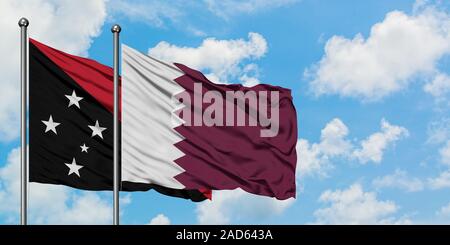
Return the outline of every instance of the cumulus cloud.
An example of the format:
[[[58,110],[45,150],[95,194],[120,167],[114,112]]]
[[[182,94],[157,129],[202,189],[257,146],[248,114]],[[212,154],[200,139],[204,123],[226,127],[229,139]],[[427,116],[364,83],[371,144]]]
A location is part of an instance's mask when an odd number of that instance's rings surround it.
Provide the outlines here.
[[[57,48],[73,54],[86,55],[93,37],[99,35],[102,26],[106,17],[105,0],[85,0],[79,1],[63,0],[59,1],[29,0],[20,1],[8,0],[0,1],[0,8],[2,11],[0,18],[0,28],[2,31],[2,37],[0,40],[0,53],[4,54],[8,54],[8,59],[3,59],[0,63],[0,70],[2,75],[2,79],[0,83],[4,92],[0,98],[0,141],[9,141],[15,139],[19,134],[19,103],[20,99],[19,82],[19,32],[19,28],[17,23],[20,17],[26,16],[30,20],[29,32],[30,36]]]
[[[151,220],[149,224],[150,225],[170,225],[170,223],[171,223],[169,218],[163,214],[159,214],[152,219]]]
[[[310,143],[305,139],[299,139],[296,146],[298,158],[297,165],[297,171],[299,176],[316,175],[324,177],[327,176],[327,172],[333,167],[330,161],[331,157],[346,156],[352,147],[351,142],[346,139],[349,131],[346,125],[338,118],[333,118],[321,131],[320,143]]]
[[[363,164],[369,162],[380,163],[386,150],[395,142],[407,136],[408,132],[406,128],[390,124],[387,120],[381,119],[381,131],[374,133],[358,143],[354,143],[347,139],[349,132],[348,128],[338,117],[328,122],[321,132],[320,142],[316,143],[311,143],[305,139],[298,139],[296,148],[298,157],[297,164],[298,176],[316,175],[326,177],[328,171],[333,168],[332,160],[337,158],[354,159]]]
[[[297,166],[296,168],[297,176],[303,177],[304,176],[309,176],[316,175],[320,177],[326,177],[329,170],[333,168],[333,167],[326,157],[323,157],[319,147],[316,143],[310,144],[308,140],[304,139],[299,139],[296,144],[297,160]]]
[[[445,171],[441,172],[439,176],[432,178],[428,178],[428,184],[431,189],[435,189],[450,188],[450,170]]]
[[[397,169],[393,174],[388,175],[374,179],[372,183],[373,186],[378,189],[387,188],[396,188],[410,192],[415,192],[424,190],[424,185],[423,181],[418,178],[412,177],[408,175],[405,171]]]
[[[398,205],[394,202],[389,200],[378,200],[375,192],[365,192],[360,184],[352,184],[349,188],[342,190],[327,190],[320,195],[319,202],[329,205],[318,209],[313,213],[316,219],[316,223],[321,224],[407,224],[412,222],[406,218],[397,218],[393,216],[399,209]]]
[[[67,187],[56,185],[47,185],[35,183],[29,183],[29,210],[28,212],[30,223],[37,224],[111,224],[111,218],[112,208],[109,201],[105,200],[101,194],[97,194],[93,192],[77,192]],[[0,170],[0,214],[8,220],[14,223],[18,221],[18,216],[20,200],[20,180],[19,176],[20,170],[20,150],[17,148],[12,150],[8,156],[6,164]]]
[[[37,223],[46,224],[74,224],[78,225],[91,224],[111,224],[111,212],[112,208],[109,201],[106,200],[99,195],[92,192],[85,192],[81,194],[70,194],[70,191],[65,190],[69,192],[67,200],[61,200],[66,205],[61,205],[60,210],[52,210],[52,212],[44,211],[44,207],[38,211],[40,212],[32,215]],[[52,202],[47,201],[45,209],[49,209],[49,205],[54,202],[53,195],[48,187],[41,187],[45,193],[45,197]],[[32,205],[33,201],[29,203]],[[61,187],[66,189],[66,187]]]
[[[439,153],[439,161],[446,166],[450,167],[450,118],[444,117],[432,122],[428,125],[428,129],[427,133],[428,135],[427,144],[433,144],[439,146],[438,155]],[[440,177],[433,178],[436,180],[431,182],[436,184],[436,186],[440,186],[446,182],[444,176],[446,176],[446,172],[442,172]],[[450,184],[450,174],[449,176],[449,180],[447,180]]]
[[[439,73],[439,74],[435,76],[433,80],[429,83],[425,84],[424,89],[427,92],[432,95],[436,97],[441,98],[446,95],[450,92],[450,77],[446,74]]]
[[[321,138],[320,147],[322,152],[328,156],[334,156],[343,154],[349,151],[352,147],[350,142],[346,138],[349,132],[347,127],[340,119],[336,118],[328,123],[325,128],[321,130]]]
[[[362,141],[360,149],[355,150],[352,155],[359,160],[363,164],[371,161],[375,163],[380,163],[383,157],[383,153],[388,146],[398,140],[408,136],[410,134],[406,128],[394,125],[392,125],[384,119],[382,119],[381,124],[381,132],[378,132],[371,135],[366,139]]]
[[[368,101],[374,101],[406,88],[415,76],[424,74],[430,76],[434,76],[437,70],[437,63],[444,56],[450,54],[450,16],[434,7],[421,5],[416,7],[411,15],[398,11],[389,12],[383,21],[372,26],[369,36],[365,38],[362,34],[357,34],[352,40],[342,36],[334,36],[328,40],[325,46],[325,54],[319,62],[305,71],[305,75],[310,79],[310,88],[315,95],[336,94],[347,97],[356,97]],[[431,84],[426,86],[426,90],[435,94],[437,87],[446,86],[446,80],[438,76]]]
[[[446,144],[439,150],[440,158],[441,162],[445,164],[450,166],[450,140],[448,140]]]
[[[213,195],[214,197],[214,201],[205,201],[197,205],[197,219],[199,224],[232,224],[250,220],[256,222],[281,214],[294,203],[295,199],[291,198],[286,200],[278,200],[274,198],[250,194],[240,189],[236,189],[234,190],[214,191]]]
[[[450,217],[450,203],[448,203],[448,204],[440,208],[440,209],[437,213],[438,216],[449,217]]]
[[[443,144],[439,150],[439,161],[444,165],[450,167],[450,141],[448,133],[450,133],[448,123],[446,126],[444,122],[448,122],[448,119],[446,119],[431,125],[434,125],[429,133],[429,137],[428,142],[439,144]],[[450,170],[448,169],[440,172],[438,176],[428,178],[427,181],[429,188],[433,189],[433,190],[446,188],[450,188]]]
[[[204,0],[209,10],[213,13],[222,18],[227,19],[238,14],[252,14],[266,10],[280,7],[288,5],[299,1],[297,0],[243,0],[223,0],[219,1],[211,0]]]
[[[428,125],[427,133],[428,139],[427,138],[427,143],[436,144],[440,144],[445,143],[449,138],[450,140],[450,118],[446,117],[444,117],[439,120],[433,121]]]
[[[267,43],[264,37],[260,34],[252,32],[248,34],[248,40],[241,39],[229,40],[218,40],[214,38],[208,38],[203,41],[199,47],[193,47],[177,46],[163,41],[159,43],[154,47],[149,49],[148,54],[150,55],[169,62],[175,62],[182,63],[196,69],[201,70],[207,73],[208,78],[215,82],[221,82],[225,83],[230,80],[235,79],[253,84],[260,81],[257,80],[258,68],[256,64],[247,62],[256,60],[264,56],[267,51]]]

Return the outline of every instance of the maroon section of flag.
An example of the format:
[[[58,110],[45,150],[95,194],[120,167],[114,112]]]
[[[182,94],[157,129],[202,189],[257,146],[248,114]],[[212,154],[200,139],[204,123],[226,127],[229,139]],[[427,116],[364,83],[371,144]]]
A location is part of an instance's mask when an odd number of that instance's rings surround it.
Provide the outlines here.
[[[177,143],[176,147],[186,155],[174,161],[186,171],[174,177],[188,188],[207,188],[219,190],[240,188],[248,192],[261,195],[275,197],[281,200],[296,196],[295,174],[296,164],[297,121],[290,90],[279,87],[267,85],[258,85],[249,88],[241,85],[225,85],[212,83],[201,73],[180,64],[174,64],[186,74],[174,80],[189,93],[190,97],[194,99],[194,84],[202,84],[202,95],[209,91],[217,91],[225,98],[228,91],[240,91],[244,92],[253,91],[257,94],[258,100],[263,98],[259,95],[260,91],[272,92],[276,90],[279,94],[279,127],[278,134],[273,137],[261,137],[261,130],[265,128],[260,125],[254,126],[238,126],[237,124],[230,126],[196,126],[191,122],[190,126],[184,124],[175,128],[185,139]],[[246,101],[245,113],[248,121],[249,111],[256,110],[261,114],[261,108],[255,108],[255,104],[251,104]],[[192,108],[190,114],[194,116],[200,112],[191,104],[183,103]],[[202,102],[202,115],[211,103]],[[226,111],[226,102],[224,98],[222,111]],[[185,121],[190,119],[185,119],[182,114],[180,115]],[[267,99],[270,108],[270,98]],[[235,105],[238,100],[234,100]]]

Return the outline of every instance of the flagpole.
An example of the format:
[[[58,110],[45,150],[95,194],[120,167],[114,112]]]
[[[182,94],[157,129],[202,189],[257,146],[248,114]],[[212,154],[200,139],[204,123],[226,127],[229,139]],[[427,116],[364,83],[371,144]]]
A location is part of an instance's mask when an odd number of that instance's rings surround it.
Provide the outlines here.
[[[115,225],[119,225],[119,191],[120,179],[119,156],[119,94],[119,45],[119,34],[121,30],[120,26],[116,24],[110,29],[113,34],[113,45],[114,53],[113,51],[114,59],[113,57],[114,79],[114,121],[113,125],[114,137],[114,146],[113,159],[114,164],[113,185],[113,223]]]
[[[21,104],[21,151],[20,155],[21,163],[21,197],[20,202],[21,206],[20,211],[20,225],[27,225],[27,186],[28,182],[27,155],[27,124],[26,126],[27,118],[27,93],[28,79],[27,56],[27,47],[28,43],[27,36],[27,28],[30,22],[25,18],[21,18],[18,23],[21,30],[21,52],[20,56],[21,62]]]

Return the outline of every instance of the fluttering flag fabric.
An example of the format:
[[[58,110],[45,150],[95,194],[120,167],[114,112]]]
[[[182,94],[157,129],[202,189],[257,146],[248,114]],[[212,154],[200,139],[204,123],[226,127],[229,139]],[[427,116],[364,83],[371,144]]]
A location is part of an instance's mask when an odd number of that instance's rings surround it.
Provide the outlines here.
[[[65,185],[86,190],[112,190],[113,180],[113,69],[92,60],[71,55],[47,46],[30,38],[29,50],[29,181],[34,182]],[[167,185],[163,182],[138,182],[128,181],[122,183],[121,191],[142,191],[154,189],[163,194],[186,198],[196,201],[200,201],[210,198],[210,191],[192,190],[171,185]],[[154,150],[150,148],[145,150],[149,155]],[[159,169],[155,168],[151,174],[158,173]],[[158,134],[150,137],[159,137]]]
[[[165,62],[143,54],[122,44],[122,180],[126,182],[161,185],[176,189],[200,189],[223,190],[240,188],[250,193],[284,199],[296,197],[295,181],[297,129],[297,121],[290,90],[270,85],[258,85],[251,87],[245,87],[241,85],[228,85],[212,83],[201,73],[182,64]]]

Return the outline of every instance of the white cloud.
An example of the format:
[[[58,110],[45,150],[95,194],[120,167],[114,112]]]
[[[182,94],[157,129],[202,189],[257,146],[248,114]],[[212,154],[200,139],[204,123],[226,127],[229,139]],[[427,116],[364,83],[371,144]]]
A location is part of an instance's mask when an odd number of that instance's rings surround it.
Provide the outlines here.
[[[326,125],[324,129],[321,130],[321,140],[320,144],[321,152],[328,156],[334,156],[341,155],[349,151],[352,147],[350,142],[346,138],[349,132],[347,126],[339,119],[335,118]]]
[[[346,138],[349,133],[349,129],[339,118],[335,118],[328,123],[321,131],[321,135],[320,142],[316,143],[311,143],[305,139],[298,139],[296,148],[298,157],[297,164],[298,176],[316,175],[326,177],[329,170],[333,168],[331,161],[334,158],[342,157],[348,159],[355,159],[363,164],[371,161],[377,163],[381,162],[385,151],[394,142],[408,135],[407,129],[396,125],[392,125],[384,119],[381,120],[381,132],[377,132],[371,135],[367,139],[355,143],[362,145],[355,150],[356,145]]]
[[[450,170],[448,170],[440,173],[440,175],[434,178],[429,178],[428,180],[428,184],[431,189],[435,189],[450,188]]]
[[[59,1],[29,0],[20,1],[10,0],[4,0],[0,2],[0,8],[2,11],[0,18],[0,28],[2,31],[2,37],[0,40],[0,54],[7,54],[8,58],[1,61],[0,64],[2,79],[0,83],[4,92],[0,98],[0,120],[2,123],[0,127],[0,141],[7,141],[15,139],[19,134],[19,103],[20,99],[19,84],[19,39],[20,30],[17,23],[20,17],[26,16],[30,21],[29,32],[30,36],[57,48],[73,54],[77,54],[86,55],[93,37],[99,35],[102,26],[106,17],[105,0],[85,0],[79,1],[63,0]]]
[[[192,13],[196,13],[199,16],[204,16],[215,19],[220,18],[223,20],[229,20],[231,16],[254,14],[264,11],[284,6],[299,1],[297,0],[233,0],[211,1],[207,0],[201,1],[195,1],[173,0],[169,1],[161,0],[154,0],[150,1],[142,0],[109,0],[108,5],[108,13],[109,21],[119,21],[124,18],[136,22],[141,22],[157,28],[175,28],[192,35],[202,37],[207,36],[206,32],[197,26],[205,23],[196,23],[192,18]]]
[[[448,140],[446,144],[439,150],[440,158],[441,158],[441,162],[450,166],[450,140]]]
[[[387,200],[385,201],[377,199],[376,193],[372,192],[365,192],[360,184],[353,184],[348,189],[331,191],[333,190],[327,190],[320,195],[319,202],[329,204],[327,207],[318,209],[313,213],[316,219],[316,223],[321,224],[404,224],[411,223],[408,219],[404,218],[399,219],[392,216],[397,212],[399,208],[395,202]]]
[[[127,193],[125,194],[121,193],[119,202],[120,202],[121,205],[127,205],[131,204],[132,200],[131,197],[131,193]]]
[[[227,19],[238,14],[253,14],[262,11],[266,10],[280,7],[288,5],[299,1],[297,0],[222,0],[218,1],[212,0],[204,0],[209,10],[213,13],[222,18]]]
[[[450,203],[448,203],[448,204],[440,208],[440,209],[437,213],[437,215],[445,217],[450,217]]]
[[[261,83],[261,82],[258,78],[254,77],[250,77],[246,74],[245,74],[238,79],[243,83],[244,86],[248,87],[252,87]]]
[[[424,89],[425,91],[434,96],[440,98],[449,93],[450,91],[450,78],[447,74],[439,73],[434,78],[430,83],[425,84]]]
[[[389,145],[409,135],[409,133],[407,129],[403,127],[392,125],[383,118],[381,121],[381,132],[378,132],[371,135],[366,139],[361,142],[361,148],[354,151],[353,153],[353,157],[357,158],[360,162],[364,164],[370,161],[376,163],[380,163],[383,157],[383,153]]]
[[[428,126],[427,133],[428,136],[427,143],[436,144],[440,144],[445,143],[449,138],[450,140],[450,118],[442,118],[439,120],[431,122]]]
[[[316,143],[311,144],[305,139],[299,139],[296,146],[297,158],[297,168],[296,166],[297,176],[301,177],[306,176],[318,175],[320,177],[326,177],[329,170],[333,168],[333,167],[326,157],[323,156],[321,151]]]
[[[97,194],[92,192],[76,192],[70,188],[58,185],[49,185],[34,183],[29,183],[29,210],[28,212],[30,223],[37,224],[111,224],[112,209],[110,202],[101,197],[101,194]],[[18,148],[12,150],[8,156],[6,164],[0,170],[0,214],[12,222],[17,222],[20,199],[20,180],[19,176],[20,168],[19,162],[20,158],[20,152]]]
[[[428,126],[427,132],[428,136],[427,143],[430,144],[439,145],[440,147],[438,151],[439,155],[439,161],[443,164],[450,167],[450,118],[444,117],[436,121],[431,122]],[[437,189],[446,187],[450,187],[450,171],[444,171],[437,177],[433,178],[429,178],[429,184],[432,189]]]
[[[239,79],[243,84],[244,86],[251,87],[261,83],[259,79],[258,78],[260,75],[259,68],[256,64],[252,63],[247,65],[243,68],[241,77],[239,77]]]
[[[184,13],[181,9],[179,5],[180,2],[169,1],[156,1],[134,0],[133,1],[127,0],[110,0],[108,4],[108,13],[112,19],[120,18],[125,17],[133,21],[144,22],[152,26],[159,27],[165,26],[165,21],[169,20],[173,22],[178,20]]]
[[[69,194],[70,198],[65,200],[65,205],[63,205],[59,211],[52,208],[52,212],[40,210],[36,215],[33,215],[36,220],[40,219],[40,223],[47,224],[75,224],[79,225],[86,224],[111,224],[111,218],[112,208],[109,202],[93,192],[85,192],[81,194]],[[45,197],[52,201],[50,203],[54,203],[53,196],[47,187],[42,187],[47,193]],[[51,205],[47,199],[45,209],[49,209],[48,205]]]
[[[423,7],[417,7],[413,14],[409,15],[399,11],[393,11],[388,13],[383,21],[372,26],[369,36],[365,39],[362,34],[357,34],[352,40],[341,36],[334,36],[328,40],[325,46],[325,53],[320,62],[305,71],[305,75],[311,79],[310,86],[313,93],[317,95],[330,94],[338,94],[342,96],[360,98],[366,101],[373,101],[405,88],[416,75],[426,74],[431,76],[436,73],[438,61],[445,55],[450,54],[450,15],[431,6]],[[427,85],[432,91],[436,85]]]
[[[398,169],[392,174],[388,175],[374,179],[372,183],[373,186],[378,189],[390,187],[388,188],[398,188],[404,190],[408,192],[413,192],[422,191],[424,188],[424,183],[418,178],[408,176],[408,174],[404,171]]]
[[[294,203],[295,199],[291,198],[286,200],[278,200],[274,198],[250,194],[240,189],[235,189],[237,190],[214,191],[213,196],[213,201],[205,201],[197,205],[197,217],[199,224],[233,224],[242,221],[252,220],[255,222],[263,220],[270,217],[279,215]]]
[[[9,154],[7,158],[7,162],[5,166],[0,169],[0,210],[6,212],[18,211],[19,196],[18,194],[20,190],[19,173],[19,168],[20,154],[19,149],[13,149]]]
[[[219,81],[223,82],[227,82],[231,79],[239,79],[244,82],[249,82],[253,83],[257,81],[255,76],[258,72],[257,65],[253,63],[248,64],[244,66],[242,64],[245,62],[256,60],[264,56],[267,51],[267,43],[263,36],[257,33],[248,33],[248,40],[241,39],[229,40],[218,40],[214,38],[208,38],[204,40],[201,45],[195,48],[193,47],[177,46],[163,41],[159,43],[154,47],[149,49],[148,54],[163,60],[170,62],[178,62],[210,74],[206,75],[215,82]]]
[[[149,225],[170,225],[171,222],[170,221],[168,217],[163,214],[159,214],[153,218],[150,222]]]
[[[299,176],[313,175],[326,176],[328,171],[333,168],[329,160],[333,157],[344,156],[348,153],[351,148],[351,143],[346,138],[349,131],[345,124],[339,118],[333,118],[321,131],[321,138],[320,142],[311,144],[305,139],[299,139],[296,146],[298,159],[297,164],[297,171]]]

